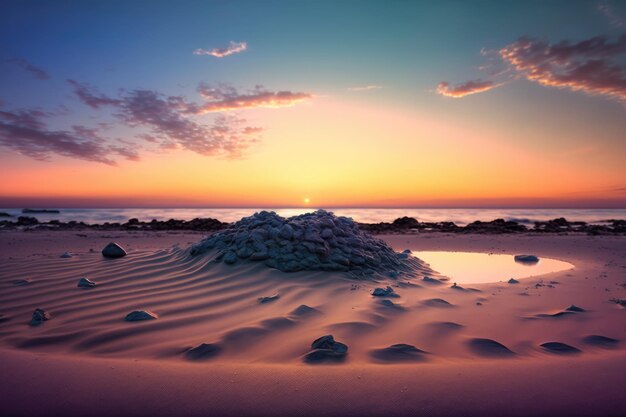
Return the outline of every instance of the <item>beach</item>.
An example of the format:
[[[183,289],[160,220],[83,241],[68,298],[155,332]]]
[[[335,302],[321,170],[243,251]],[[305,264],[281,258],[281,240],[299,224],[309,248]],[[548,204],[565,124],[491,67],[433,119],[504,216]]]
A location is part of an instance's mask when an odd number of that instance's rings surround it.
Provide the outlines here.
[[[207,262],[202,258],[186,259],[185,250],[206,235],[198,232],[106,231],[3,231],[1,234],[0,358],[3,370],[0,389],[6,399],[0,409],[6,415],[414,415],[506,415],[621,415],[625,414],[626,310],[618,301],[626,298],[625,236],[526,233],[507,235],[425,233],[376,235],[397,251],[457,251],[515,255],[525,253],[570,262],[575,268],[509,283],[507,275],[497,282],[457,286],[435,271],[408,279],[354,280],[339,272],[303,271],[286,273],[255,262],[228,264]],[[315,338],[328,334],[349,347],[348,354],[336,363],[311,363],[304,360]],[[128,255],[120,259],[104,259],[99,251],[112,240],[127,248]],[[152,311],[158,319],[127,323],[123,318],[134,309]],[[35,307],[47,310],[52,318],[36,326],[28,325]],[[372,291],[390,284],[396,297],[374,297]],[[98,284],[92,288],[76,288],[76,282],[85,276]],[[391,348],[395,343],[413,346],[416,350]],[[440,281],[436,285],[423,279],[426,274]]]

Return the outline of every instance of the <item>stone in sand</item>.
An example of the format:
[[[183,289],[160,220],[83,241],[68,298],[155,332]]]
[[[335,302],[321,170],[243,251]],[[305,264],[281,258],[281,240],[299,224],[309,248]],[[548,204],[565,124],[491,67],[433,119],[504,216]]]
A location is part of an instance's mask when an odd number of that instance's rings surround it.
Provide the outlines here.
[[[524,254],[522,255],[516,255],[514,256],[514,260],[519,263],[528,264],[533,264],[538,263],[540,259],[537,256],[533,255]]]
[[[508,284],[518,284],[519,282],[519,281],[513,278],[511,278],[508,280]]]
[[[59,257],[62,258],[71,258],[72,256],[69,252],[65,252]]]
[[[91,288],[96,286],[96,283],[84,277],[79,279],[77,286],[81,288]]]
[[[28,285],[32,283],[32,281],[28,279],[18,279],[20,280],[16,280],[12,281],[13,284],[17,286],[23,286]]]
[[[316,309],[303,304],[298,307],[291,312],[291,315],[296,316],[303,316],[308,315],[320,312]]]
[[[576,312],[584,312],[587,311],[583,308],[579,307],[575,305],[571,305],[565,309],[565,311]]]
[[[121,247],[121,246],[114,242],[110,242],[102,251],[102,255],[105,257],[110,258],[119,258],[127,255],[126,251]]]
[[[46,311],[42,309],[38,308],[32,313],[32,318],[30,322],[31,325],[38,325],[46,321],[51,319],[51,315]]]
[[[280,298],[280,296],[278,293],[270,296],[260,297],[257,299],[259,303],[268,303],[276,300]]]
[[[126,315],[125,320],[126,321],[140,321],[147,320],[156,319],[159,317],[154,313],[149,311],[143,310],[136,310]]]
[[[184,353],[189,359],[200,360],[209,359],[216,356],[221,352],[222,348],[217,344],[211,344],[203,343],[198,346],[191,348]]]
[[[481,338],[475,338],[468,341],[468,345],[473,352],[481,356],[494,357],[507,357],[515,355],[512,351],[502,344],[496,341],[491,339]]]
[[[313,350],[306,354],[303,361],[310,363],[314,363],[328,361],[340,361],[344,359],[347,354],[348,346],[340,342],[335,341],[333,335],[326,335],[317,339],[312,343],[311,347]]]
[[[559,342],[547,342],[540,345],[543,349],[551,353],[562,354],[576,354],[581,352],[581,350],[572,346]]]
[[[598,347],[609,348],[613,348],[618,346],[619,340],[612,338],[600,335],[590,335],[583,338],[582,342],[586,344]]]
[[[395,344],[388,347],[371,351],[370,353],[372,357],[380,361],[387,362],[404,362],[421,361],[425,359],[424,355],[427,353],[421,350],[412,345],[406,344]]]
[[[444,283],[441,280],[433,278],[428,276],[424,276],[423,279],[423,281],[430,284],[434,284],[439,285]]]
[[[388,286],[385,288],[375,288],[373,292],[372,291],[372,296],[379,297],[398,297],[399,295],[395,293],[394,289],[392,287]]]

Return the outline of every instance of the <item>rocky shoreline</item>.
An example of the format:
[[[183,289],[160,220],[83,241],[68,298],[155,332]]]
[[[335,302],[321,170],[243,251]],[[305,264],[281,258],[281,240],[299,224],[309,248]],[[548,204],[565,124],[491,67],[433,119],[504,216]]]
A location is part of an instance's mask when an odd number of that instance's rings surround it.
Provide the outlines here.
[[[487,222],[481,221],[476,221],[463,226],[458,225],[453,222],[421,222],[412,217],[402,217],[391,222],[369,223],[357,223],[361,230],[374,234],[408,234],[438,232],[451,233],[504,234],[533,232],[540,233],[582,233],[592,235],[626,235],[626,220],[609,219],[599,224],[595,224],[578,221],[569,221],[563,217],[547,221],[536,221],[531,228],[518,222],[499,219]],[[232,223],[224,222],[211,218],[197,218],[190,220],[183,220],[171,219],[165,221],[154,219],[146,222],[133,218],[124,223],[117,222],[97,224],[73,221],[65,222],[54,220],[43,222],[38,221],[35,217],[25,216],[19,216],[16,220],[0,220],[0,231],[5,230],[99,230],[112,231],[116,230],[145,231],[218,231],[229,227]]]

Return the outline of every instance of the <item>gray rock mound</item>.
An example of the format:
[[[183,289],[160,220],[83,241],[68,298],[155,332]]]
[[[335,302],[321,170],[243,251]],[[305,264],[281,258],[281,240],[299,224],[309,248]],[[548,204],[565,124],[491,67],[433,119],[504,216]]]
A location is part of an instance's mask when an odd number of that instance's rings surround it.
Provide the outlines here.
[[[121,247],[121,246],[114,242],[110,242],[102,251],[102,255],[105,257],[110,258],[119,258],[127,255],[126,251]]]
[[[266,266],[288,272],[307,270],[352,272],[356,277],[363,277],[377,273],[386,276],[397,277],[403,275],[413,276],[417,272],[429,271],[420,260],[405,253],[397,253],[384,242],[360,230],[352,218],[338,217],[331,213],[323,210],[318,211],[288,218],[284,218],[273,212],[263,211],[242,219],[224,230],[214,234],[191,247],[190,252],[193,256],[212,251],[217,251],[216,260],[229,264],[235,264],[244,260],[263,261]]]

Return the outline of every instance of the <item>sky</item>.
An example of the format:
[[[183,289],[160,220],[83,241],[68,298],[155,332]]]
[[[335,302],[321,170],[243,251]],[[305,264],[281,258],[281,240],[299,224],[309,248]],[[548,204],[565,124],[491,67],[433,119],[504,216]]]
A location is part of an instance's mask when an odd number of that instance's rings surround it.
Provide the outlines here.
[[[227,1],[4,1],[0,24],[0,207],[591,207],[626,208],[626,2],[622,1]]]

